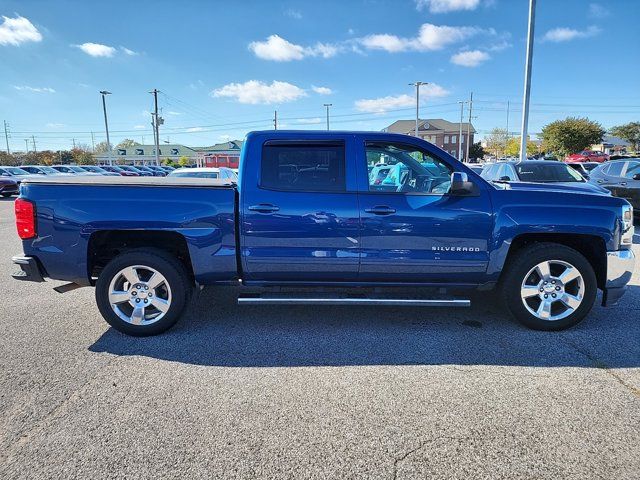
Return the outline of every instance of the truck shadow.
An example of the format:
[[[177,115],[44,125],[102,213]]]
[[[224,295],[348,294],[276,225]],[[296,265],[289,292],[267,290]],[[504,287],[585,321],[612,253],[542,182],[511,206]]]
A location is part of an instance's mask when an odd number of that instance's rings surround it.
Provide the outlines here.
[[[611,367],[640,367],[640,287],[631,286],[619,306],[607,309],[597,306],[579,326],[563,332],[540,332],[528,330],[516,323],[496,305],[495,299],[472,298],[473,307],[465,309],[350,307],[322,307],[236,306],[236,289],[205,289],[180,322],[169,332],[155,337],[132,338],[109,328],[89,349],[94,352],[106,352],[117,355],[136,355],[183,363],[208,366],[243,367],[363,366],[372,365],[469,365]]]

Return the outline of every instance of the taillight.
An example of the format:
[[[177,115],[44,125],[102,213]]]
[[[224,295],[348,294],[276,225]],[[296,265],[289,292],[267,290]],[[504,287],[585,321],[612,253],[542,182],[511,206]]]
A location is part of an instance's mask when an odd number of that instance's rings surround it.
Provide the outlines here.
[[[19,198],[14,202],[17,229],[19,237],[24,240],[32,238],[36,236],[35,206],[31,201]]]

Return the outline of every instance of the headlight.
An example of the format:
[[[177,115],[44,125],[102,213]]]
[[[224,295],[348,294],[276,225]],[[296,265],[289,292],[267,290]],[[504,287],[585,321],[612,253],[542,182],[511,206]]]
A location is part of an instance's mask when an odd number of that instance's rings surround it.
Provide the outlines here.
[[[631,246],[633,242],[634,231],[633,218],[633,209],[631,205],[623,205],[622,208],[622,227],[621,246]]]

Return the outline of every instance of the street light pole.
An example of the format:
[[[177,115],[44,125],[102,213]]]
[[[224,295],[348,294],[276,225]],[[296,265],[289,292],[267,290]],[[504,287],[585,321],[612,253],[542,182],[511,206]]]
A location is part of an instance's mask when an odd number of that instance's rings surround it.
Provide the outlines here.
[[[417,87],[416,88],[416,108],[415,129],[415,136],[418,137],[419,117],[419,96],[420,86],[422,85],[426,85],[430,84],[427,82],[423,82],[419,81],[414,83],[410,83],[409,85]]]
[[[107,144],[108,151],[109,165],[113,165],[112,156],[112,152],[110,140],[109,135],[107,115],[106,104],[105,96],[112,94],[108,91],[104,90],[99,92],[102,96],[103,109],[105,125]]]
[[[322,104],[326,107],[326,126],[327,130],[330,130],[329,115],[329,108],[333,105],[330,103],[326,104]]]
[[[522,115],[521,135],[520,144],[520,161],[526,160],[527,156],[526,145],[527,147],[527,138],[528,122],[530,98],[531,76],[534,39],[535,13],[536,0],[529,0],[529,7],[528,32],[525,70],[524,89]]]
[[[460,107],[461,108],[460,113],[459,133],[458,142],[459,147],[458,150],[458,159],[459,161],[463,161],[462,144],[462,127],[463,121],[464,107],[465,101],[459,101]]]

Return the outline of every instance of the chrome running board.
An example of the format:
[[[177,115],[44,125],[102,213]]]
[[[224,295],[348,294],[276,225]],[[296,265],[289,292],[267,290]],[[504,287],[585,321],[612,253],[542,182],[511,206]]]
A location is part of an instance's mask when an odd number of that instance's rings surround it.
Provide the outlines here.
[[[409,299],[387,298],[340,298],[336,297],[320,298],[306,297],[296,298],[292,297],[242,296],[238,298],[238,305],[339,305],[343,306],[350,305],[375,306],[445,307],[470,307],[471,303],[469,299]]]

